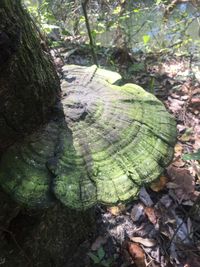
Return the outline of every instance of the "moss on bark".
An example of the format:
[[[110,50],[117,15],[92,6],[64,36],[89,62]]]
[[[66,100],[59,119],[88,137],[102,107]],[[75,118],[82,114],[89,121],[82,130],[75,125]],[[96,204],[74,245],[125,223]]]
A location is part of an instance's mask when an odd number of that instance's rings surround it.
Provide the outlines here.
[[[47,49],[41,40],[41,36],[29,14],[23,8],[20,1],[2,0],[0,4],[0,151],[17,139],[22,137],[36,128],[47,119],[58,97],[60,89],[59,80]]]
[[[48,52],[48,48],[44,47],[39,31],[37,31],[33,21],[23,8],[20,0],[1,0],[0,3],[0,156],[9,145],[37,129],[41,125],[48,120],[53,111],[55,104],[59,97],[60,91],[60,87],[59,80]],[[41,210],[28,210],[14,203],[7,195],[0,191],[0,208],[1,212],[0,217],[0,245],[1,259],[6,267],[13,266],[67,266],[68,259],[72,256],[78,245],[87,238],[94,225],[92,211],[82,212],[78,212],[68,209],[60,204],[56,204],[47,209]]]

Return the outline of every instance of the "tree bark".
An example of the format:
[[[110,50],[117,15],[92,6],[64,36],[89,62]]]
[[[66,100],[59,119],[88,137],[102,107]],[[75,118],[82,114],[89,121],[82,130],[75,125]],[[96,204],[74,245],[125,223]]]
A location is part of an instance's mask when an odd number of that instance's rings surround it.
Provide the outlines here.
[[[8,146],[17,141],[20,141],[23,137],[37,129],[40,125],[46,123],[53,112],[55,104],[59,99],[60,87],[59,80],[48,52],[48,49],[41,40],[41,35],[35,26],[33,21],[22,6],[20,0],[1,0],[0,3],[0,156]],[[76,250],[78,245],[88,237],[94,225],[94,217],[93,211],[81,212],[71,210],[58,203],[48,209],[42,210],[28,210],[18,205],[12,201],[8,195],[0,190],[0,236],[1,240],[0,244],[1,258],[7,267],[12,266],[54,266],[61,267],[69,265],[65,265]],[[79,262],[79,267],[83,265]]]
[[[95,227],[95,215],[93,209],[82,212],[69,209],[60,204],[55,205],[50,208],[43,210],[28,210],[21,207],[12,201],[8,195],[1,191],[0,192],[1,203],[0,206],[1,210],[0,217],[0,248],[1,260],[5,262],[4,266],[9,267],[23,267],[21,266],[42,267],[50,266],[60,267],[69,266],[78,267],[85,266],[84,260],[74,255],[81,250],[82,255],[86,254],[89,247],[88,242],[86,242],[94,231]]]
[[[81,255],[85,256],[91,244],[87,241],[94,231],[95,221],[95,217],[94,210],[88,210],[83,212],[70,210],[60,204],[54,205],[53,207],[43,210],[28,210],[21,207],[11,200],[8,195],[0,191],[0,196],[1,200],[0,205],[0,257],[1,261],[5,262],[3,266],[8,267],[48,267],[65,267],[81,267],[85,266],[84,259]]]
[[[39,38],[41,34],[37,31],[32,19],[23,8],[19,0],[14,1],[10,0],[2,0],[0,3],[0,152],[13,142],[31,132],[47,120],[58,97],[60,89],[59,80],[44,42]]]

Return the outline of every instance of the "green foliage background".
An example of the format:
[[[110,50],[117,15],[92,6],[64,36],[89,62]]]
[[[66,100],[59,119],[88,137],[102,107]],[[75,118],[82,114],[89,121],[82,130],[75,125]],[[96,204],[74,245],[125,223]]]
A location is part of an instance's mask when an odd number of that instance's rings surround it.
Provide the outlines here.
[[[200,46],[199,33],[199,26],[200,8],[187,3],[179,5],[173,8],[170,14],[166,15],[166,11],[169,5],[167,1],[156,0],[154,1],[144,1],[106,0],[98,1],[90,0],[87,7],[88,15],[91,26],[91,32],[96,45],[111,47],[115,46],[128,48],[135,52],[139,50],[146,52],[156,52],[161,51],[183,53],[194,53],[198,51]],[[53,31],[57,30],[62,38],[69,36],[73,38],[80,35],[86,43],[88,42],[87,31],[85,25],[85,19],[82,12],[81,1],[57,0],[23,0],[25,4],[45,33],[49,34]]]

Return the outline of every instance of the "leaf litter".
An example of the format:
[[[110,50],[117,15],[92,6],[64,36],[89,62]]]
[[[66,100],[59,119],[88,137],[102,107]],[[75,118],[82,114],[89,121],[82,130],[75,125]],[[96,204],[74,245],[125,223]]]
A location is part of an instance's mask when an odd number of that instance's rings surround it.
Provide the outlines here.
[[[107,209],[103,207],[99,207],[99,233],[103,232],[107,234],[109,242],[104,244],[105,251],[109,251],[109,247],[112,246],[115,254],[115,262],[110,266],[123,267],[133,266],[138,267],[193,267],[200,266],[200,164],[200,160],[197,156],[191,159],[187,159],[187,154],[197,153],[200,148],[200,84],[195,78],[191,80],[190,58],[186,59],[172,58],[166,59],[157,67],[149,64],[149,71],[146,75],[146,83],[148,84],[148,76],[154,72],[155,76],[160,83],[158,92],[163,90],[163,94],[156,94],[164,103],[168,109],[175,117],[177,121],[177,132],[178,134],[177,143],[174,149],[174,159],[163,175],[158,179],[147,187],[143,187],[139,194],[139,199],[125,205],[121,210],[121,204],[117,207],[112,207]],[[140,83],[140,74],[137,74],[133,81],[145,87],[144,78],[144,73],[142,77],[143,84]]]
[[[200,73],[197,60],[191,57],[181,57],[166,55],[138,54],[133,57],[144,66],[143,71],[133,72],[128,76],[128,82],[136,83],[150,91],[163,101],[168,110],[173,114],[177,122],[177,131],[178,135],[173,162],[159,179],[140,191],[139,199],[129,203],[107,208],[102,206],[97,206],[97,233],[90,243],[90,251],[86,256],[91,260],[86,262],[88,267],[98,266],[119,267],[200,267],[200,160],[198,156],[193,157],[188,155],[197,154],[200,148]],[[52,50],[52,54],[59,73],[63,64],[89,65],[88,56],[91,50],[81,50],[81,44],[66,50],[61,49],[58,53]],[[117,65],[115,61],[109,66],[106,56],[100,54],[99,64],[111,69],[115,63],[117,70],[121,70],[121,74],[124,78],[127,71],[127,66]],[[9,212],[11,218],[20,211],[13,207]],[[0,258],[0,265],[4,266],[4,258]]]
[[[138,200],[133,201],[125,205],[121,203],[117,206],[111,207],[97,206],[97,235],[93,242],[91,242],[91,253],[102,250],[99,259],[104,260],[97,266],[122,267],[196,267],[200,265],[200,159],[196,155],[200,148],[200,75],[197,59],[191,57],[181,57],[169,55],[149,55],[142,54],[133,56],[136,62],[141,62],[145,67],[142,72],[132,72],[128,78],[128,82],[136,83],[149,90],[149,86],[152,87],[152,78],[154,87],[150,90],[164,103],[167,108],[174,116],[177,122],[177,143],[174,149],[174,158],[171,164],[166,170],[161,177],[147,187],[143,187],[140,192]],[[65,64],[84,64],[85,60],[84,55],[79,55],[78,50],[74,50],[72,53],[64,57]],[[120,71],[123,77],[127,77],[127,66],[118,65],[115,61],[116,71]],[[103,66],[110,67],[107,59],[101,56],[100,63]],[[93,266],[94,262],[90,261],[91,265],[87,266]],[[98,259],[94,257],[97,262]]]

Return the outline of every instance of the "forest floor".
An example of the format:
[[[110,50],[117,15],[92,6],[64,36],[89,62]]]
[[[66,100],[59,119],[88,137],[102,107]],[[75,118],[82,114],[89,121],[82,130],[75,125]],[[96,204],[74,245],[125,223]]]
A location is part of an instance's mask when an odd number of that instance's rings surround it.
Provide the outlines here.
[[[124,50],[116,49],[99,48],[97,52],[98,61],[100,66],[120,73],[124,83],[129,82],[136,83],[157,96],[165,105],[169,112],[173,114],[177,122],[177,142],[173,161],[158,180],[147,187],[141,189],[138,199],[127,204],[110,207],[98,206],[96,210],[96,234],[84,242],[67,265],[63,266],[52,264],[53,267],[132,267],[200,267],[200,163],[198,155],[192,157],[188,154],[199,151],[200,147],[200,72],[197,58],[189,56],[178,56],[167,54],[150,54],[138,53],[133,55]],[[31,232],[33,237],[36,236],[31,227],[37,222],[34,216],[29,216],[21,211],[19,206],[13,202],[9,203],[7,196],[0,192],[1,203],[0,224],[0,266],[33,266],[25,264],[31,262],[22,247],[26,235]],[[62,64],[91,65],[93,61],[88,47],[69,43],[66,48],[56,49],[51,50],[60,75],[62,75]],[[12,260],[13,253],[19,262],[15,265]],[[61,243],[65,242],[64,237]]]
[[[199,159],[200,145],[200,67],[196,56],[179,56],[167,54],[148,54],[140,53],[133,55],[123,50],[116,50],[111,52],[107,49],[103,50],[99,49],[97,53],[100,67],[116,70],[122,75],[124,83],[129,82],[136,83],[157,96],[174,116],[177,122],[177,142],[173,161],[160,178],[155,182],[140,191],[139,200],[126,204],[107,208],[103,207],[97,207],[97,234],[95,240],[85,244],[89,251],[81,261],[86,266],[126,267],[130,266],[141,267],[200,267],[200,163]],[[89,48],[73,45],[67,49],[51,50],[58,69],[64,64],[92,65]],[[79,255],[77,252],[75,262],[80,263]],[[191,157],[190,153],[199,152]]]

